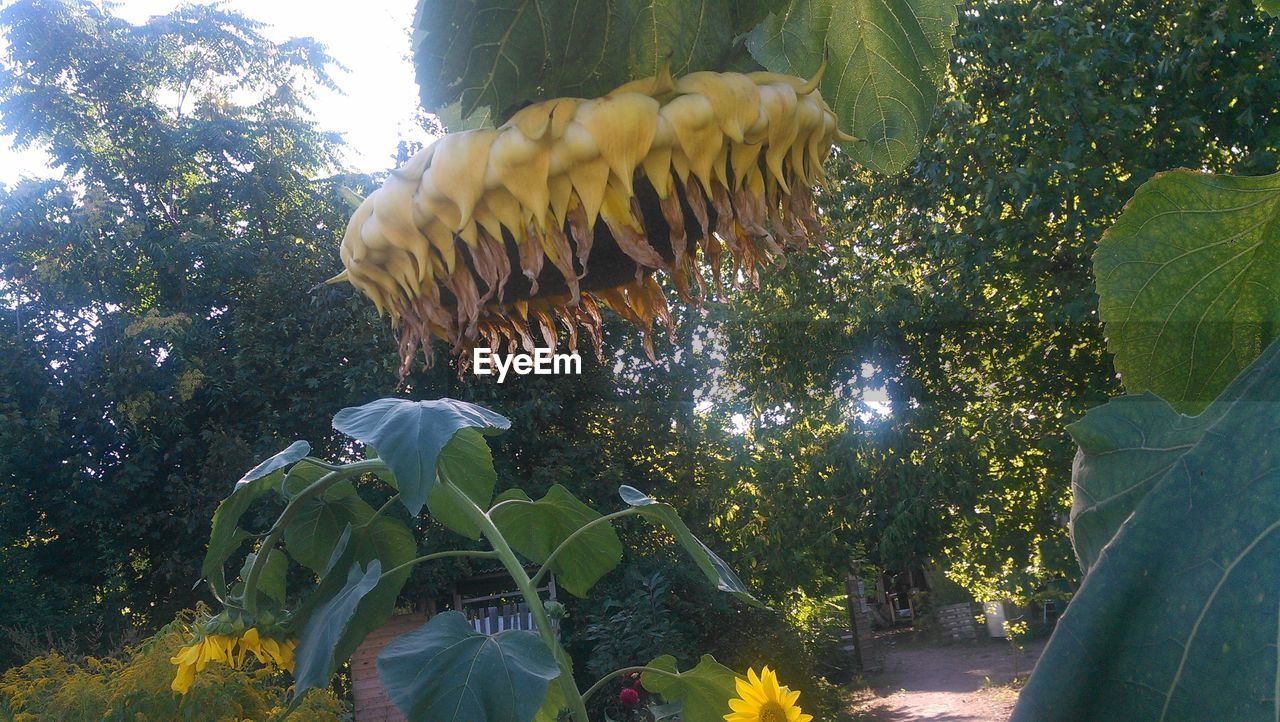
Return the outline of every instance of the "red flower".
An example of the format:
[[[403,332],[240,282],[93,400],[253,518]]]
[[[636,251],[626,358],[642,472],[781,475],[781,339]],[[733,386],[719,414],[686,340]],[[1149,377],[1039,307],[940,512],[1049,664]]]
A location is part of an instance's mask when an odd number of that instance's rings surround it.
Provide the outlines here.
[[[623,688],[619,694],[619,700],[625,707],[632,708],[639,704],[640,699],[639,694],[634,688]]]

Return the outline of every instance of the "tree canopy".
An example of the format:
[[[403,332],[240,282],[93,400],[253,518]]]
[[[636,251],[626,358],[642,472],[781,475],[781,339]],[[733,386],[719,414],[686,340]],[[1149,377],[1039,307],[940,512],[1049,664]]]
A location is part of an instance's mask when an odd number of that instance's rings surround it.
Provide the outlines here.
[[[494,442],[499,479],[519,479],[533,493],[560,482],[591,503],[603,502],[625,483],[679,503],[685,516],[769,600],[841,575],[855,554],[885,565],[941,561],[975,593],[1031,593],[1046,579],[1077,574],[1065,534],[1072,446],[1061,427],[1118,390],[1104,347],[1088,258],[1128,197],[1157,170],[1181,166],[1248,173],[1274,169],[1280,156],[1280,70],[1273,61],[1276,26],[1249,2],[1090,3],[990,0],[966,8],[922,155],[900,173],[876,174],[840,156],[823,202],[833,253],[804,256],[763,277],[761,291],[680,309],[676,342],[659,344],[652,365],[616,318],[606,330],[604,364],[587,359],[583,376],[496,383],[462,379],[446,364],[414,372],[402,390],[415,398],[450,396],[486,405],[513,419],[513,429]],[[49,151],[65,177],[0,188],[0,605],[1,622],[61,631],[84,624],[92,603],[109,628],[164,620],[193,600],[213,506],[246,468],[299,438],[347,455],[328,424],[334,410],[391,394],[396,388],[396,341],[368,302],[344,290],[312,288],[337,270],[336,247],[349,211],[337,188],[368,189],[372,179],[336,174],[332,155],[339,144],[306,109],[309,89],[327,83],[331,59],[312,41],[270,42],[251,21],[217,8],[191,7],[133,26],[90,4],[21,0],[0,14],[9,49],[0,78],[0,128]],[[884,391],[884,411],[865,405]]]

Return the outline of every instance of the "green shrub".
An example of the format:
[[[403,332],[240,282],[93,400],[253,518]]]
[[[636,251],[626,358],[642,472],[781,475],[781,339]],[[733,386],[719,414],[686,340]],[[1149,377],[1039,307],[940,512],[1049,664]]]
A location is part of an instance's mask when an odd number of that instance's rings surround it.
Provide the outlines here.
[[[801,602],[763,610],[737,604],[707,584],[697,570],[685,565],[672,565],[664,556],[667,550],[655,549],[648,555],[631,555],[620,572],[601,580],[594,598],[574,601],[563,639],[586,680],[593,680],[610,670],[647,662],[658,651],[676,656],[682,669],[696,663],[701,654],[709,654],[733,670],[760,669],[766,665],[777,672],[782,683],[801,691],[800,705],[804,712],[831,722],[842,719],[841,710],[847,706],[839,688],[824,678],[822,658],[829,653],[829,634],[822,633],[832,625],[848,625],[841,594],[837,605],[831,595],[818,598],[798,596]],[[619,714],[611,707],[622,684],[618,682],[592,701],[593,718]]]
[[[182,612],[177,619],[151,637],[113,657],[76,659],[57,652],[46,653],[0,675],[0,715],[15,722],[42,720],[198,720],[211,722],[272,719],[286,711],[289,678],[264,669],[237,670],[221,665],[210,665],[197,679],[187,695],[178,695],[169,688],[176,670],[170,659],[188,640],[196,612]],[[305,696],[297,710],[282,719],[301,721],[322,721],[348,718],[345,705],[328,691],[315,690]]]

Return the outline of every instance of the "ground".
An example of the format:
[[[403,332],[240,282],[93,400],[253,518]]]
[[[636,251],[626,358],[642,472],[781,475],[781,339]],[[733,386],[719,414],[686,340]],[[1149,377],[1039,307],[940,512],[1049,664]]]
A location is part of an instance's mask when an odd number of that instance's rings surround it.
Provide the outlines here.
[[[866,675],[870,688],[861,692],[855,705],[856,719],[872,722],[1003,722],[1009,718],[1022,681],[1031,670],[1044,646],[1044,640],[1028,642],[1019,654],[1006,641],[985,639],[976,642],[943,644],[935,641],[918,641],[908,631],[881,635],[878,640],[884,655],[884,671]]]

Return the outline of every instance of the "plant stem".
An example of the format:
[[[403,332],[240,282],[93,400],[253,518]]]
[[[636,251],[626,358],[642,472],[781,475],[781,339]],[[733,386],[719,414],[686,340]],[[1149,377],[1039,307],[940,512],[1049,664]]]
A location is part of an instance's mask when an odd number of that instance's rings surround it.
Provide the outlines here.
[[[256,615],[257,602],[256,589],[267,558],[278,542],[288,524],[304,504],[321,495],[332,486],[345,479],[382,468],[386,468],[385,463],[378,459],[372,459],[346,465],[325,475],[305,488],[291,499],[258,549],[254,561],[246,578],[244,595],[245,609],[252,615]]]
[[[399,500],[399,494],[397,493],[388,498],[384,504],[376,510],[370,518],[361,524],[358,528],[362,528],[367,527],[384,514],[395,502]]]
[[[535,585],[500,531],[490,518],[488,514],[463,493],[441,473],[437,483],[456,497],[460,504],[477,524],[519,589],[527,604],[540,636],[551,652],[560,669],[559,682],[575,722],[590,722],[584,700],[576,685],[573,675],[572,665],[556,637],[556,633]]]
[[[613,519],[639,513],[638,509],[633,508],[612,513],[593,520],[579,528],[572,533],[552,551],[532,580],[535,587],[539,585],[542,579],[549,571],[552,563],[565,548],[578,537],[597,525],[610,523]]]
[[[448,550],[434,553],[419,557],[404,563],[384,572],[380,575],[380,579],[384,578],[404,568],[413,566],[420,563],[442,558],[457,557],[498,558],[498,553],[491,551],[461,550]]]
[[[633,672],[647,672],[675,678],[679,678],[679,674],[674,674],[669,671],[646,666],[634,666],[620,669],[609,673],[592,685],[582,696],[584,701],[590,698],[606,684],[611,680],[619,676]]]

